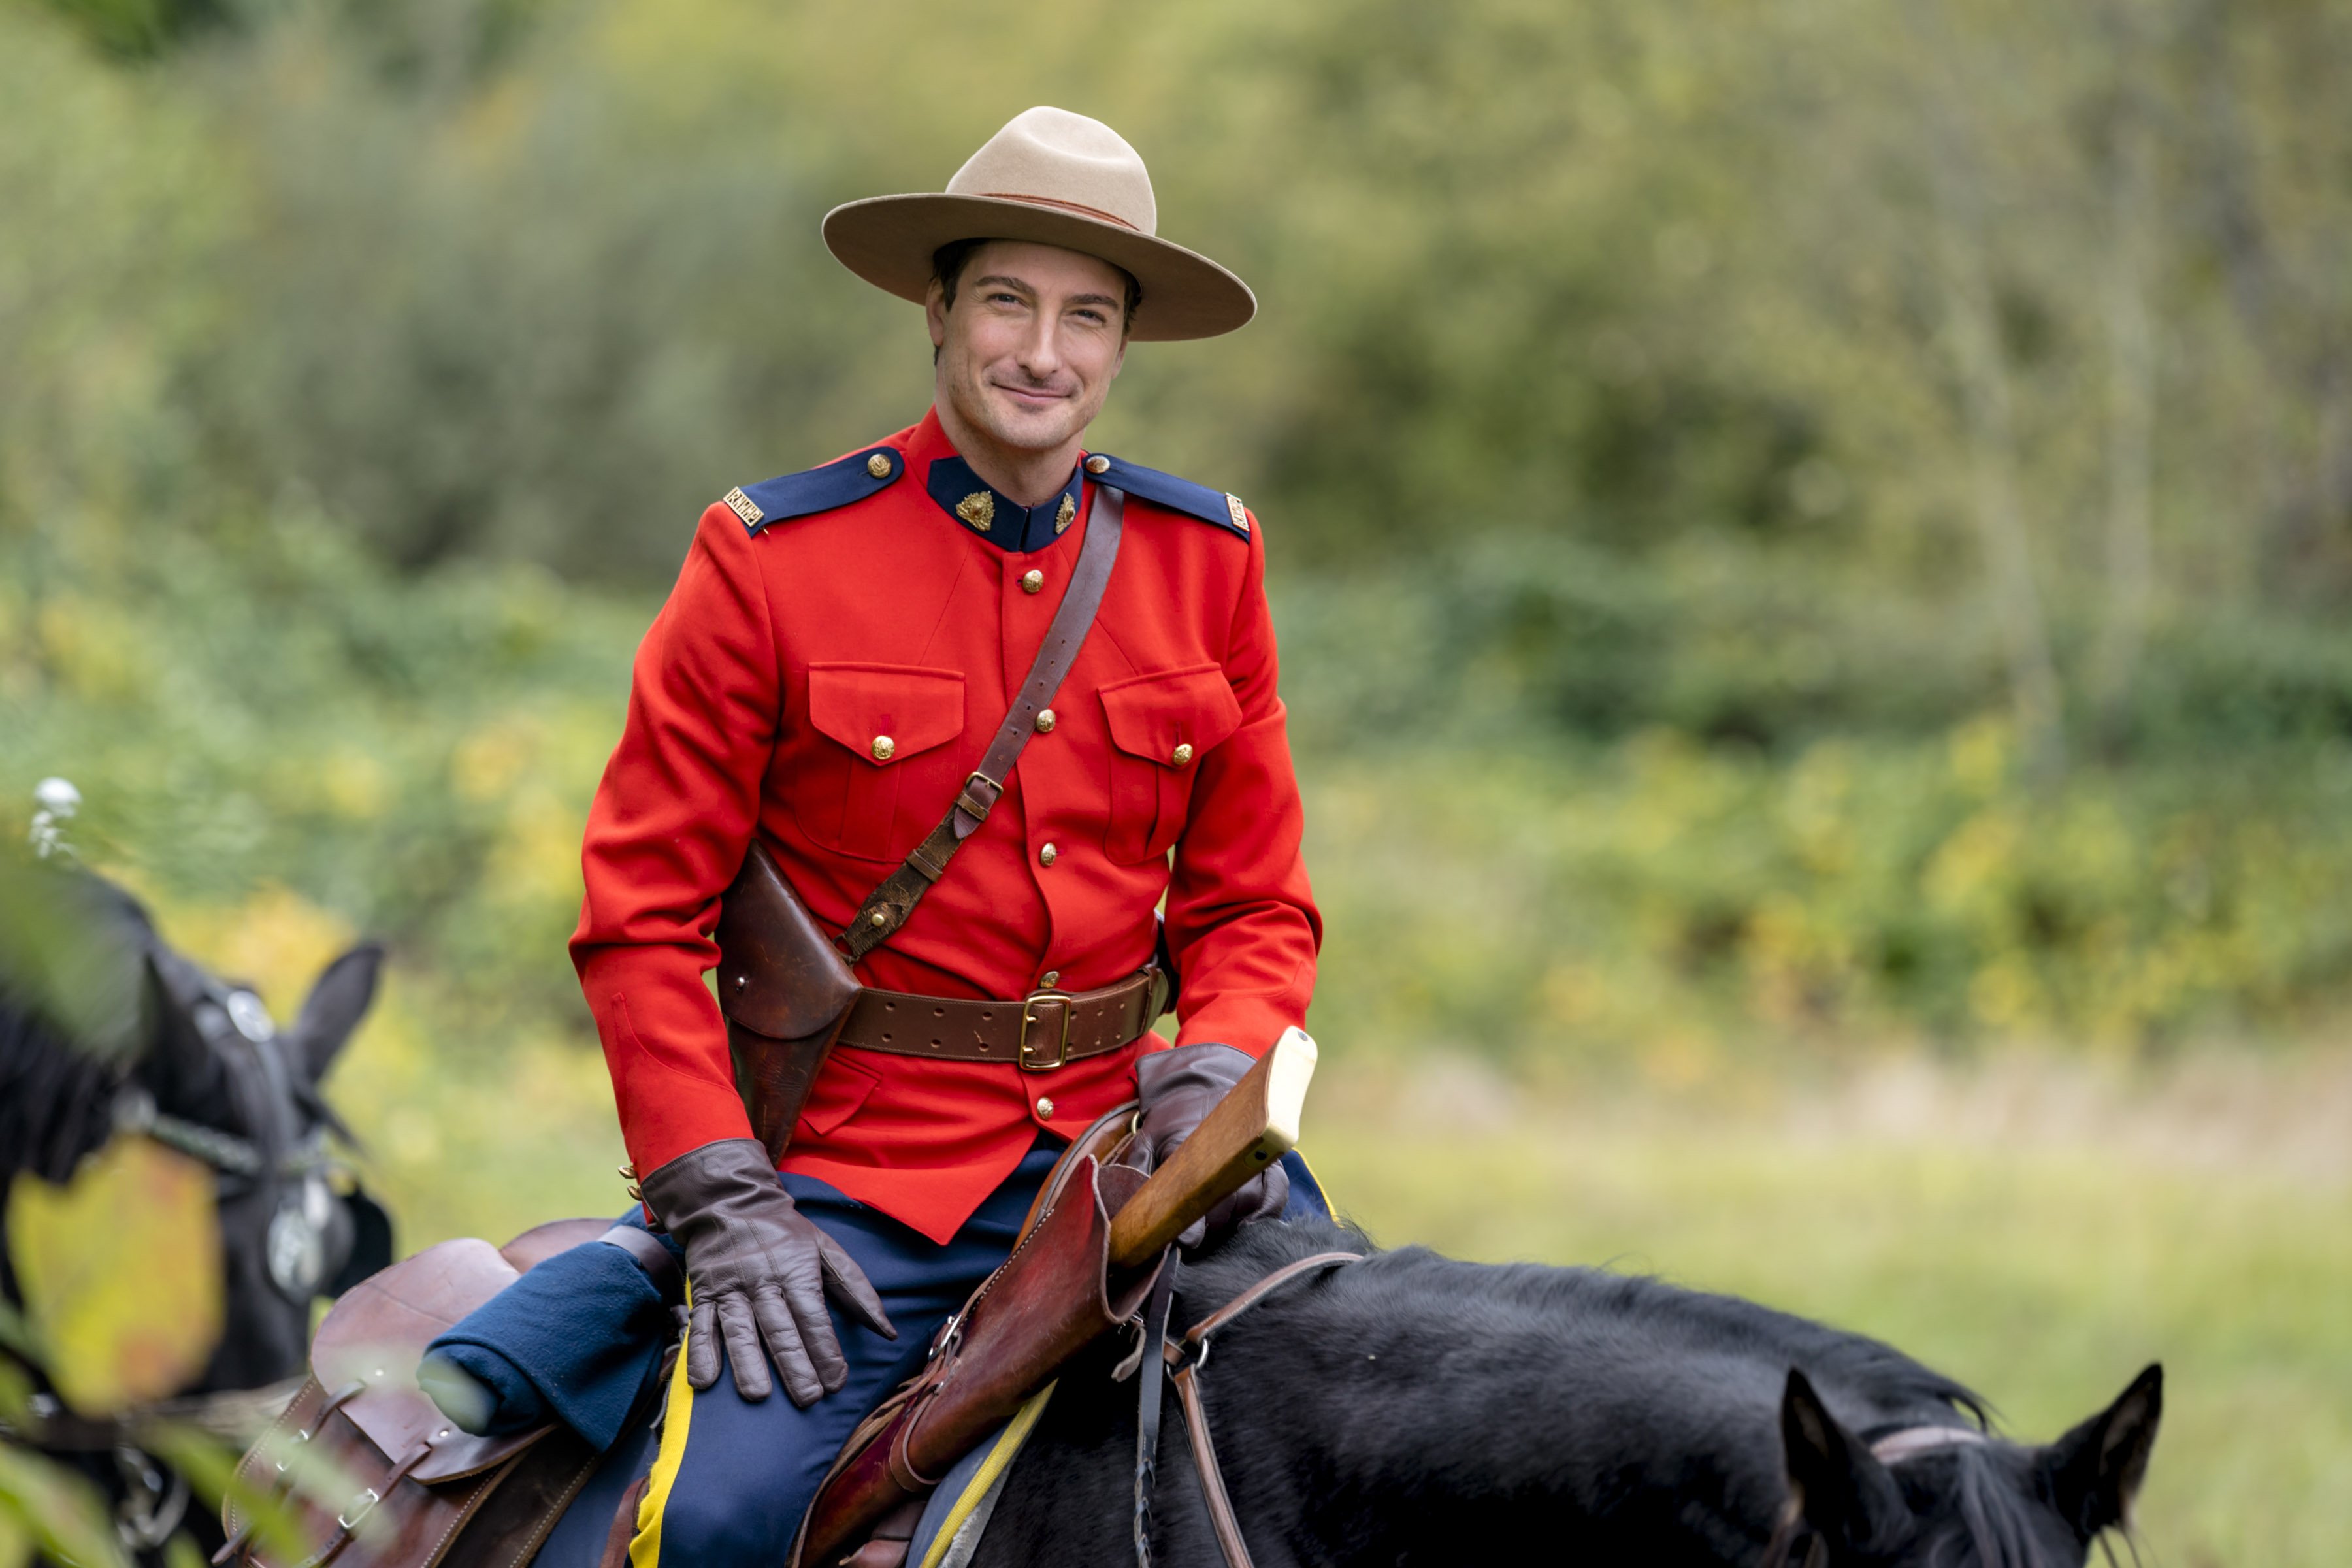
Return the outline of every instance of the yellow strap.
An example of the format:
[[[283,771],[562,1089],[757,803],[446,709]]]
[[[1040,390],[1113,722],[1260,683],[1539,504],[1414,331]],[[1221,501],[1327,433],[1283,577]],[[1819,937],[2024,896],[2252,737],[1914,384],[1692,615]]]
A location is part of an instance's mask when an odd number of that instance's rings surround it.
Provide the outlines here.
[[[695,1395],[688,1377],[690,1330],[681,1340],[665,1402],[664,1423],[657,1454],[637,1511],[636,1529],[628,1551],[631,1568],[658,1568],[662,1522],[667,1504],[685,1457]],[[686,1293],[690,1310],[692,1290],[689,1283]]]
[[[953,1505],[929,1546],[919,1568],[940,1568],[956,1536],[1001,1475],[1008,1468],[1042,1414],[1057,1384],[1050,1384],[1026,1402],[1009,1423]]]

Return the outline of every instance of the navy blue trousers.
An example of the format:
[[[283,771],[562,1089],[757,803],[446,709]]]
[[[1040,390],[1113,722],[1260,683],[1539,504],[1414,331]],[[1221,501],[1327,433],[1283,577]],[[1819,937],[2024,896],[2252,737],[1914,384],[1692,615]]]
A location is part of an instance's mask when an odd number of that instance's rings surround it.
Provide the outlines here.
[[[630,1553],[632,1568],[689,1564],[703,1568],[781,1563],[827,1468],[854,1427],[890,1391],[919,1370],[936,1329],[1010,1253],[1031,1205],[1059,1155],[1059,1141],[1042,1140],[945,1246],[814,1179],[786,1173],[780,1178],[802,1211],[839,1242],[866,1272],[900,1337],[894,1342],[832,1314],[849,1372],[845,1386],[803,1411],[777,1388],[765,1401],[747,1402],[738,1394],[721,1346],[722,1374],[707,1391],[692,1392],[678,1356],[657,1433],[649,1423],[621,1438],[535,1560],[534,1568],[571,1568],[597,1562],[622,1495],[636,1478],[651,1472]],[[1305,1163],[1294,1154],[1284,1161],[1293,1184],[1286,1218],[1329,1212]]]
[[[900,1336],[895,1342],[832,1314],[849,1371],[845,1385],[803,1411],[780,1388],[763,1401],[746,1401],[737,1393],[730,1365],[710,1388],[695,1394],[684,1379],[682,1355],[667,1395],[663,1430],[631,1552],[632,1568],[653,1568],[659,1563],[710,1565],[781,1562],[830,1463],[856,1426],[888,1392],[919,1369],[933,1332],[1009,1255],[1026,1213],[1058,1156],[1058,1148],[1034,1148],[949,1242],[942,1246],[814,1178],[787,1173],[781,1178],[800,1210],[838,1241],[866,1273]]]

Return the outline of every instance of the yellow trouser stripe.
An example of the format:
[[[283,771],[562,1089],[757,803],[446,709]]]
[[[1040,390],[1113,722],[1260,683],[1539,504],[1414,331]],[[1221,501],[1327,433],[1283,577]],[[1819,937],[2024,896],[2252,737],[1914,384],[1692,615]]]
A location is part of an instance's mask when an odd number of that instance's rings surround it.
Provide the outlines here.
[[[663,1427],[659,1447],[637,1514],[636,1530],[629,1548],[630,1568],[658,1568],[664,1511],[685,1457],[695,1394],[688,1378],[689,1342],[683,1335],[666,1398]],[[691,1285],[687,1295],[691,1305]]]
[[[956,1535],[1001,1474],[1011,1465],[1058,1384],[1051,1384],[1029,1399],[1016,1414],[958,1498],[931,1542],[919,1568],[938,1568],[955,1541]]]

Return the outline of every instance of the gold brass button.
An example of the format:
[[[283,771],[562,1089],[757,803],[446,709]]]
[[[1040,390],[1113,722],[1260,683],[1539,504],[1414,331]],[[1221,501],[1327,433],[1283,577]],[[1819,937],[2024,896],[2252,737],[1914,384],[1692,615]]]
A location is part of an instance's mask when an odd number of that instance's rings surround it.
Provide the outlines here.
[[[1039,851],[1040,863],[1050,868],[1058,858],[1058,851],[1055,846],[1050,842],[1044,845]]]
[[[1055,1103],[1050,1097],[1040,1097],[1036,1102],[1036,1113],[1041,1120],[1049,1120],[1055,1115]]]
[[[866,465],[869,474],[877,479],[887,478],[892,470],[892,466],[889,458],[882,453],[877,452],[869,457]]]
[[[1171,759],[1173,765],[1180,768],[1188,765],[1194,756],[1194,748],[1189,743],[1181,743],[1173,749]]]
[[[1023,574],[1019,581],[1020,585],[1024,592],[1033,595],[1040,592],[1044,584],[1044,575],[1041,570],[1032,569]]]
[[[1107,456],[1096,455],[1087,458],[1085,466],[1089,473],[1099,476],[1107,471],[1111,461]]]
[[[875,737],[870,745],[871,753],[877,761],[887,761],[895,753],[895,740],[887,734]]]
[[[1034,726],[1037,731],[1042,733],[1052,732],[1057,720],[1052,709],[1043,709],[1037,714],[1034,721]]]
[[[1050,988],[1057,984],[1059,978],[1058,970],[1045,971],[1039,983],[1039,989]]]
[[[884,910],[877,910],[870,918],[870,924],[875,928],[879,929],[886,928],[888,923],[888,913]]]

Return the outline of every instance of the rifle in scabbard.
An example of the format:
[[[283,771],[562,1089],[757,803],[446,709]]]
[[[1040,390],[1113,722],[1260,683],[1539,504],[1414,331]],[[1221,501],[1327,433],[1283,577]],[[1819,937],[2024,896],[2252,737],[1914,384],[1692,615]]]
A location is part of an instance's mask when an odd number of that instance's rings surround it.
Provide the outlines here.
[[[1166,1163],[1149,1176],[1078,1151],[1013,1253],[941,1330],[923,1370],[866,1418],[836,1459],[802,1525],[791,1563],[808,1567],[827,1563],[890,1513],[929,1494],[954,1463],[1014,1413],[1080,1349],[1138,1312],[1183,1229],[1297,1144],[1301,1110],[1318,1056],[1312,1038],[1293,1027],[1234,1087]]]

